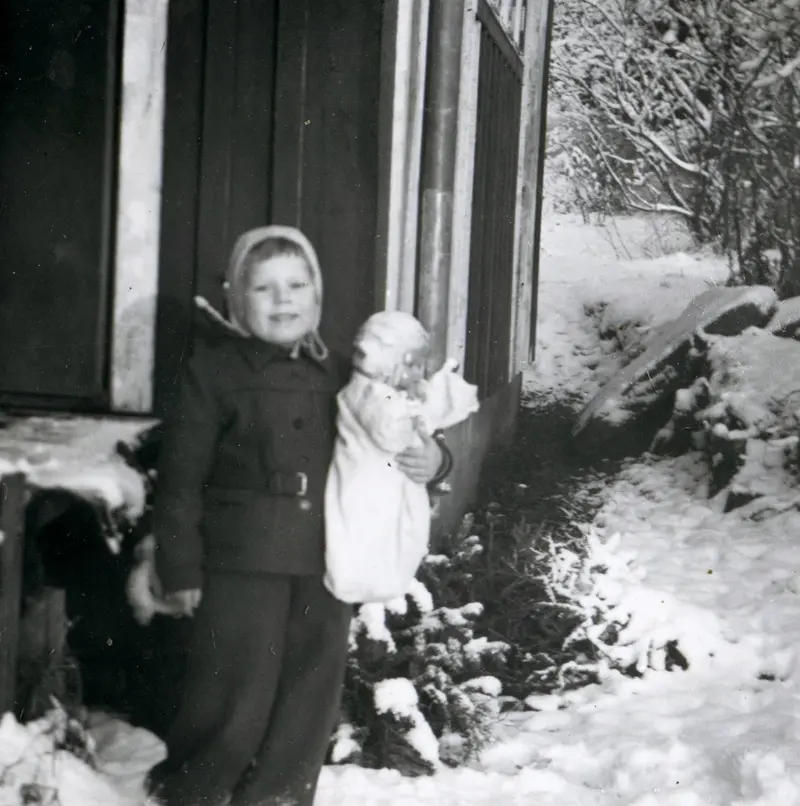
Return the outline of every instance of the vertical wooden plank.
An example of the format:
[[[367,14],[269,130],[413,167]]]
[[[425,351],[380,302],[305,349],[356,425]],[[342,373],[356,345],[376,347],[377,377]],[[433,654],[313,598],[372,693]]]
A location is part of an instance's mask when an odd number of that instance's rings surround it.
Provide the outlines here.
[[[484,240],[481,236],[485,228],[484,216],[485,210],[486,174],[483,163],[486,148],[485,144],[486,132],[485,118],[486,92],[486,74],[490,55],[487,48],[485,34],[481,26],[479,37],[480,67],[477,77],[476,119],[477,123],[475,140],[470,238],[470,252],[467,306],[467,329],[465,351],[465,379],[480,386],[483,380],[480,375],[481,360],[480,347],[483,322],[481,317],[484,288],[483,280],[485,272]]]
[[[503,212],[502,226],[503,238],[503,253],[499,265],[501,281],[495,292],[496,316],[493,328],[494,351],[493,362],[494,385],[496,389],[510,379],[509,369],[513,331],[515,303],[514,295],[515,287],[514,271],[515,267],[515,232],[518,179],[517,171],[519,140],[521,81],[517,74],[504,64],[498,79],[502,84],[502,91],[497,94],[502,100],[503,108],[507,110],[506,125],[502,130],[502,140],[499,147],[503,156],[501,173],[505,190],[501,200]]]
[[[522,191],[518,248],[520,256],[516,294],[518,308],[516,325],[515,354],[512,358],[512,366],[515,372],[526,362],[533,362],[535,355],[537,308],[539,273],[539,249],[541,228],[542,188],[545,153],[550,42],[552,31],[553,0],[529,0],[524,34],[525,50],[524,59],[525,69],[521,115],[522,125],[520,168]]]
[[[481,33],[481,29],[476,16],[477,0],[465,0],[462,42],[462,65],[459,98],[456,172],[454,193],[453,228],[453,247],[450,280],[450,296],[447,337],[448,355],[465,367],[468,323],[468,295],[471,253],[471,235],[473,207],[478,99],[478,85]]]
[[[274,143],[275,160],[272,174],[271,207],[271,222],[301,227],[303,207],[305,140],[307,125],[320,125],[320,120],[311,120],[307,114],[307,92],[309,17],[309,0],[279,0],[277,18],[277,51],[274,105],[275,114]]]
[[[50,698],[54,697],[67,706],[71,704],[67,699],[69,683],[65,662],[65,650],[67,626],[65,591],[49,586],[43,589],[33,601],[27,602],[25,612],[20,621],[17,664],[19,684],[16,693],[15,711],[20,719],[30,720],[40,718],[52,707]]]
[[[427,73],[429,16],[430,6],[429,0],[413,0],[414,14],[412,21],[412,52],[411,67],[413,76],[409,89],[409,109],[410,115],[408,139],[408,156],[404,178],[406,193],[406,203],[405,216],[402,222],[401,248],[402,252],[398,293],[398,309],[412,313],[415,306],[417,290],[417,267],[421,169],[426,77]]]
[[[217,306],[222,298],[222,287],[226,262],[232,242],[229,214],[232,194],[233,129],[236,123],[237,95],[236,78],[237,44],[237,15],[242,4],[241,0],[208,0],[208,10],[204,72],[204,96],[200,168],[199,209],[198,214],[196,291]]]
[[[230,218],[231,236],[234,240],[244,230],[269,223],[269,198],[273,157],[273,117],[277,8],[276,0],[239,0],[239,12],[237,18],[235,125],[232,130],[231,197]]]
[[[378,138],[379,146],[378,199],[376,245],[376,310],[395,310],[399,308],[399,292],[402,268],[401,227],[400,222],[407,202],[405,177],[408,154],[409,117],[409,92],[411,73],[412,4],[402,3],[398,0],[387,0],[384,4],[382,37],[384,44],[382,51]]]
[[[156,361],[154,387],[156,413],[162,415],[168,410],[176,385],[179,365],[189,346],[197,247],[200,146],[202,137],[204,56],[206,19],[206,0],[169,0],[166,64],[162,186],[156,342]]]
[[[23,475],[10,475],[0,479],[0,530],[2,537],[0,544],[0,714],[14,709],[19,640],[19,624],[22,587],[22,573],[24,546],[24,518],[26,487]]]

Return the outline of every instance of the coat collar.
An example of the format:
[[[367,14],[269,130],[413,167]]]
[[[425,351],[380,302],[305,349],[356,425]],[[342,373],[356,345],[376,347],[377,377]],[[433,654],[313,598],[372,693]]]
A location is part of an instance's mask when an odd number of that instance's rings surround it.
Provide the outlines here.
[[[257,372],[263,372],[271,362],[282,361],[298,361],[308,363],[326,373],[335,372],[336,368],[330,357],[320,362],[303,350],[295,360],[291,356],[289,349],[254,338],[239,337],[236,339],[238,348],[251,368]]]

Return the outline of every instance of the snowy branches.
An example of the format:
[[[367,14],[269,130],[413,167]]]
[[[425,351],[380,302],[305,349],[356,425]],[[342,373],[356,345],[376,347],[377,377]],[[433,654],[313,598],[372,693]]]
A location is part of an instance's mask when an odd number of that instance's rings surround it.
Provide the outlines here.
[[[578,205],[587,212],[643,211],[672,213],[688,219],[701,239],[719,242],[746,281],[759,281],[764,251],[777,249],[780,269],[774,283],[800,294],[800,218],[796,212],[800,198],[800,138],[796,137],[800,86],[800,7],[797,0],[773,0],[759,4],[733,0],[566,0],[556,6],[551,95],[559,118],[570,125],[552,128],[551,152],[577,188]]]
[[[344,718],[333,740],[332,758],[335,762],[357,761],[368,766],[391,766],[411,775],[428,774],[447,764],[459,764],[475,754],[489,738],[489,729],[499,713],[502,686],[496,675],[504,668],[509,645],[477,636],[476,625],[483,613],[483,605],[468,598],[470,570],[481,550],[479,539],[468,533],[472,522],[468,519],[447,553],[428,557],[409,594],[387,605],[361,605],[351,627],[351,651],[344,696]]]

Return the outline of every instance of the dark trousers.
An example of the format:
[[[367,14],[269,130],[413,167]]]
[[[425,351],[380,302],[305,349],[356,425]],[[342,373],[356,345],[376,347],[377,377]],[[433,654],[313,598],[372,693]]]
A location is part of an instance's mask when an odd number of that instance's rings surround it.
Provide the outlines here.
[[[338,713],[347,655],[351,608],[331,597],[318,577],[228,573],[210,573],[206,580],[203,600],[195,619],[182,705],[166,739],[168,758],[152,770],[149,783],[167,806],[216,806],[229,803],[238,806],[312,806],[320,773]]]

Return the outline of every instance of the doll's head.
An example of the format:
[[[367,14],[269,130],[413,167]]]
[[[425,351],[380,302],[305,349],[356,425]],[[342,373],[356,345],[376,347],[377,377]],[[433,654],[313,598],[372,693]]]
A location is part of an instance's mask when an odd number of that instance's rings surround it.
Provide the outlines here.
[[[362,326],[356,335],[354,354],[354,366],[364,374],[386,383],[397,389],[415,393],[426,376],[430,354],[430,336],[420,322],[410,314],[397,311],[385,311],[374,314]]]
[[[299,231],[293,228],[275,226],[253,230],[242,235],[234,248],[228,270],[226,286],[229,314],[232,323],[246,335],[287,348],[293,348],[304,342],[318,341],[317,330],[321,319],[322,279],[316,254],[311,245]]]

